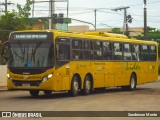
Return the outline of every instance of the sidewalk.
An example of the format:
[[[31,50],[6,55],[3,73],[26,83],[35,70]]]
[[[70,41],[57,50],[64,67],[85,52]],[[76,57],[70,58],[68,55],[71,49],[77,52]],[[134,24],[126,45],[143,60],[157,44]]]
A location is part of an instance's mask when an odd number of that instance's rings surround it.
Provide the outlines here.
[[[7,87],[5,86],[0,86],[0,92],[3,91],[7,91]]]

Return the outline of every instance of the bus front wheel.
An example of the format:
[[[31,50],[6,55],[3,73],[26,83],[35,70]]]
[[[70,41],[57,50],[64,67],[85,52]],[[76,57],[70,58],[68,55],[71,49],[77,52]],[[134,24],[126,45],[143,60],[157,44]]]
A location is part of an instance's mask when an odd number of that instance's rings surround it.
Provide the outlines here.
[[[39,92],[38,90],[30,90],[29,92],[31,96],[38,96]]]
[[[78,95],[79,91],[79,85],[80,87],[79,82],[79,80],[77,76],[74,76],[72,79],[71,86],[71,90],[69,92],[70,95],[74,97]]]

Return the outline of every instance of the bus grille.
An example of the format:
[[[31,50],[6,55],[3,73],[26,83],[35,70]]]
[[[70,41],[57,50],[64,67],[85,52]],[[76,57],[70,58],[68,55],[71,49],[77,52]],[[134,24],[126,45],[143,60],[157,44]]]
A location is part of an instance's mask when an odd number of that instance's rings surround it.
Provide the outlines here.
[[[38,88],[39,84],[43,81],[42,80],[38,81],[22,81],[12,80],[12,82],[13,82],[15,86],[23,86],[23,84],[30,84],[30,86],[37,86]]]

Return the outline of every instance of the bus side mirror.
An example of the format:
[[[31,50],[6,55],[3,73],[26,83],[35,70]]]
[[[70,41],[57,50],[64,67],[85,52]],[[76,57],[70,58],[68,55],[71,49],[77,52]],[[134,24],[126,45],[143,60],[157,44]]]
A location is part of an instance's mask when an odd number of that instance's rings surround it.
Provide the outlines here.
[[[1,55],[4,60],[2,64],[6,64],[10,56],[10,49],[8,41],[7,41],[2,44],[2,48]]]

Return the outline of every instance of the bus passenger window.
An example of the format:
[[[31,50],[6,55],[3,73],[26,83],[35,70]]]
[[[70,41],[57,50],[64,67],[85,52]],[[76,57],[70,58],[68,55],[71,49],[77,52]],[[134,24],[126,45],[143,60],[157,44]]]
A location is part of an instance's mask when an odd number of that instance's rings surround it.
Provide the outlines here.
[[[93,48],[92,41],[88,40],[84,40],[83,42],[84,46],[84,50],[92,50]]]
[[[112,60],[112,44],[109,42],[103,42],[103,59],[106,60]]]
[[[82,46],[82,40],[80,39],[73,38],[72,41],[72,59],[75,60],[79,60],[83,59]]]
[[[72,42],[72,49],[82,49],[82,40],[78,39],[73,39]]]
[[[133,61],[140,61],[140,52],[139,54],[140,49],[139,45],[133,45],[133,49],[132,58]]]
[[[142,61],[149,61],[149,47],[147,45],[143,45],[141,46],[140,59]]]
[[[120,43],[114,43],[114,47],[113,60],[123,60],[122,48],[122,44]]]
[[[115,53],[117,51],[122,51],[122,44],[120,43],[114,43],[114,49]]]
[[[148,56],[149,60],[150,61],[156,61],[156,46],[152,45],[153,46],[150,46],[149,58]]]
[[[83,50],[84,60],[93,60],[93,42],[90,40],[84,40],[83,43],[83,47],[84,45]]]
[[[69,62],[70,60],[70,45],[69,44],[57,43],[56,46],[56,62],[57,60],[56,66],[57,68],[60,67],[65,64]]]
[[[124,44],[124,50],[123,48],[124,54],[124,61],[131,61],[132,60],[131,49],[131,45],[129,44]]]
[[[94,45],[95,48],[93,49],[98,50],[102,50],[102,42],[96,41],[95,42],[95,47]]]
[[[94,51],[95,49],[94,54],[94,60],[103,60],[102,47],[102,42],[98,41],[95,41]]]
[[[72,50],[72,58],[75,60],[81,60],[83,58],[82,51],[78,50]]]

